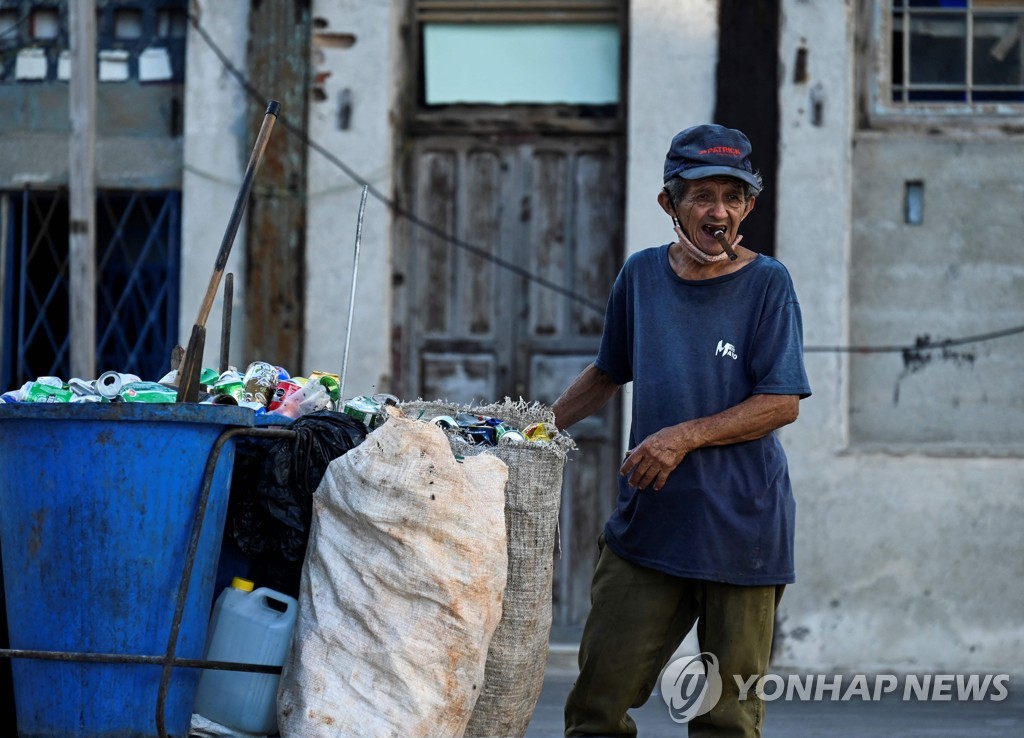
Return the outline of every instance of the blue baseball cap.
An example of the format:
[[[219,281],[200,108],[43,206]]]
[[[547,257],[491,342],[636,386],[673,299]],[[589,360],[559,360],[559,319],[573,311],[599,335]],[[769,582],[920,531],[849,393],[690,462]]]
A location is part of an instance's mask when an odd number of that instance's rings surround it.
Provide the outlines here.
[[[704,124],[685,129],[673,138],[664,163],[664,183],[678,176],[689,181],[717,176],[725,176],[740,179],[760,192],[763,187],[761,177],[754,172],[750,159],[752,147],[747,136],[740,131],[715,124]]]

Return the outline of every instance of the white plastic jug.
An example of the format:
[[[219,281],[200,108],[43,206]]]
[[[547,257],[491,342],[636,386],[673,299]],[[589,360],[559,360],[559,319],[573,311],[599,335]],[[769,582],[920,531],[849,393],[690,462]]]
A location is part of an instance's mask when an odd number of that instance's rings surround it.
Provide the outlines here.
[[[267,588],[253,589],[253,582],[236,577],[230,586],[223,591],[216,601],[210,623],[205,660],[282,666],[289,647],[297,615],[297,603],[294,598]],[[230,728],[260,736],[277,733],[276,709],[279,675],[207,669],[202,672],[193,711],[208,719]],[[277,603],[281,610],[270,603]]]

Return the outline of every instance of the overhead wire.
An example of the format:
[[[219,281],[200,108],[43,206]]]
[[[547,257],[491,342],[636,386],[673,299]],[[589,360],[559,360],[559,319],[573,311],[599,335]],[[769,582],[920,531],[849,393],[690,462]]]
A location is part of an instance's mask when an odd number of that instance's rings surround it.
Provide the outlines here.
[[[492,254],[484,248],[466,241],[434,225],[402,207],[326,148],[312,139],[282,113],[278,118],[278,124],[297,137],[307,146],[322,155],[358,185],[367,187],[369,194],[390,209],[393,213],[438,238],[494,264],[510,272],[603,314],[605,306],[513,263]],[[868,354],[877,353],[908,353],[944,349],[968,344],[984,342],[1024,333],[1024,324],[1005,329],[956,338],[932,340],[928,334],[919,337],[912,345],[808,345],[803,348],[806,353]],[[216,56],[227,72],[236,80],[249,96],[258,102],[264,102],[269,98],[253,86],[249,79],[237,68],[207,32],[195,14],[189,13],[189,19],[196,31]]]
[[[368,193],[391,210],[395,214],[440,239],[503,268],[510,272],[601,313],[605,306],[534,273],[512,262],[492,254],[486,249],[461,239],[434,225],[399,205],[330,151],[312,139],[281,113],[278,117],[278,124],[297,137],[307,146],[323,156],[353,180],[368,188]],[[189,18],[197,32],[217,57],[228,73],[235,78],[246,92],[257,101],[265,101],[269,98],[254,87],[211,38],[194,14],[190,14]]]

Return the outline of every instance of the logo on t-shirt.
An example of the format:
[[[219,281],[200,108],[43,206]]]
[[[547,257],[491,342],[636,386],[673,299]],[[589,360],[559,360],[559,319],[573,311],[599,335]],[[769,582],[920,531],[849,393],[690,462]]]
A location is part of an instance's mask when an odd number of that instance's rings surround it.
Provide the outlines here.
[[[723,340],[720,340],[717,345],[715,355],[717,356],[730,357],[735,360],[738,359],[734,345]]]

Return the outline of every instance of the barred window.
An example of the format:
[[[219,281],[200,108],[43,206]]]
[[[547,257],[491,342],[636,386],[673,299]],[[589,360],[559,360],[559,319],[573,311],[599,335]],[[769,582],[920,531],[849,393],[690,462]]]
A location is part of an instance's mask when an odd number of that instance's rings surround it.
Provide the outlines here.
[[[969,106],[1024,103],[1024,0],[891,0],[890,50],[890,102],[904,106],[922,103],[962,104]]]

